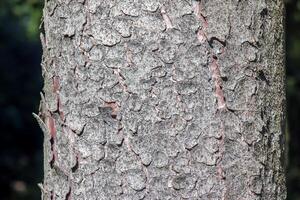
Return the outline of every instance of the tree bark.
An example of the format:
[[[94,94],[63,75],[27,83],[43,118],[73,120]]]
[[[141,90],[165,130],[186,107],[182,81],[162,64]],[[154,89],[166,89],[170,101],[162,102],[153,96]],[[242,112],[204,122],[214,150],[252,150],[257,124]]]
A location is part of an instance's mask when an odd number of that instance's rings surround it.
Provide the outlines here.
[[[44,182],[42,188],[44,199],[88,199],[213,199],[282,200],[286,198],[284,166],[285,80],[284,58],[283,9],[283,0],[201,0],[153,0],[149,1],[135,0],[45,0],[43,22],[44,32],[41,36],[43,47],[43,75],[45,80],[40,111],[38,119],[45,133],[44,150]]]

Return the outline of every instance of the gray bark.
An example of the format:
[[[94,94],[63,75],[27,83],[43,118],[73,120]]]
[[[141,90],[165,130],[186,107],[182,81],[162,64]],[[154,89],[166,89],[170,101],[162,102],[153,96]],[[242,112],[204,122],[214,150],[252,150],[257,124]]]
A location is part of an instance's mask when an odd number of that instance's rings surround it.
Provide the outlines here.
[[[175,0],[46,0],[44,11],[44,32],[41,36],[43,47],[43,75],[45,80],[40,111],[38,119],[45,133],[44,182],[42,188],[44,199],[123,199],[245,199],[249,200],[264,199],[286,199],[284,168],[284,159],[285,83],[283,32],[283,0]]]

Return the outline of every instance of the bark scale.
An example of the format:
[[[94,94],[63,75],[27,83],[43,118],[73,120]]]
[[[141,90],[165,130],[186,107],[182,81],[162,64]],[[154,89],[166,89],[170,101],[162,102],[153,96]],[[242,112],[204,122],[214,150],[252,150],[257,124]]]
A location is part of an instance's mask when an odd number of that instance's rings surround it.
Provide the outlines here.
[[[149,1],[135,0],[46,0],[44,10],[44,32],[41,36],[44,51],[42,64],[45,83],[43,91],[39,121],[45,133],[44,182],[42,188],[44,199],[208,199],[285,199],[284,154],[285,80],[283,34],[283,0],[233,0],[229,1],[219,0],[153,0]]]

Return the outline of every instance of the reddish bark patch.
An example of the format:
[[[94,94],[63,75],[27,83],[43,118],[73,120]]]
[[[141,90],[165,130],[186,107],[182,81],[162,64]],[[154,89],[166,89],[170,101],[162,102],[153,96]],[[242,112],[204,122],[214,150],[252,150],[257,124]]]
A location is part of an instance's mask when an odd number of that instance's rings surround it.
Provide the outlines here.
[[[224,93],[222,87],[222,80],[219,67],[217,60],[218,59],[214,56],[212,56],[212,64],[211,62],[210,69],[212,74],[212,78],[214,81],[215,90],[215,94],[217,98],[218,104],[218,109],[222,109],[226,108],[226,105]]]
[[[111,115],[113,119],[114,117],[114,120],[117,116],[118,110],[119,112],[119,107],[117,103],[115,102],[105,102],[105,107],[108,107],[112,109]]]
[[[47,119],[47,123],[48,129],[50,133],[51,138],[55,138],[56,136],[56,130],[55,123],[54,119],[50,116],[48,116]]]
[[[197,33],[197,38],[200,43],[205,43],[203,42],[207,41],[207,37],[205,33],[202,29],[199,29]]]
[[[58,76],[54,76],[52,80],[53,82],[53,92],[55,93],[59,91],[60,85],[59,77]]]
[[[195,14],[198,19],[201,20],[202,24],[203,22],[203,28],[207,28],[208,27],[208,23],[205,17],[203,16],[202,11],[202,6],[200,1],[198,1],[194,3],[193,8]]]

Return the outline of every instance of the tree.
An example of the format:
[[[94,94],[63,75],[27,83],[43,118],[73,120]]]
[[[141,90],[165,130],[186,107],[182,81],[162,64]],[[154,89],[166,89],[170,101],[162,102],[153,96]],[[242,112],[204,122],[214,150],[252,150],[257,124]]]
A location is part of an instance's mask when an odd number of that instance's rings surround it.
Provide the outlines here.
[[[45,80],[40,111],[38,119],[45,133],[44,182],[41,186],[44,199],[225,199],[285,199],[284,154],[285,90],[283,15],[283,1],[255,0],[212,1],[180,0],[175,1],[161,0],[143,1],[139,0],[107,1],[88,0],[68,1],[51,0],[45,2],[43,24],[44,32],[41,36],[43,47],[43,75]]]

